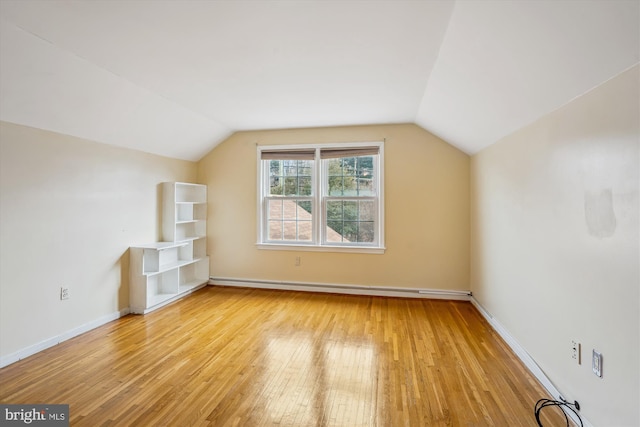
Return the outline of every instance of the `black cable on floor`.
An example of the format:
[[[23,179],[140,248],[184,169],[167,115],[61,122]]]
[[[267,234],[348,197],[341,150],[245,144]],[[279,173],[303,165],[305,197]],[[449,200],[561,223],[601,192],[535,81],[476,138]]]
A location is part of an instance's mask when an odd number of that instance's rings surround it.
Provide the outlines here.
[[[578,413],[572,406],[576,407],[578,405],[563,401],[558,401],[550,399],[540,399],[536,404],[534,410],[535,417],[539,427],[544,427],[540,419],[540,413],[542,409],[549,406],[553,406],[560,407],[561,411],[565,418],[567,427],[570,427],[569,418],[566,412],[561,407],[565,407],[572,411],[577,417],[580,423],[580,427],[584,427],[582,420]],[[575,408],[578,409],[579,407]]]

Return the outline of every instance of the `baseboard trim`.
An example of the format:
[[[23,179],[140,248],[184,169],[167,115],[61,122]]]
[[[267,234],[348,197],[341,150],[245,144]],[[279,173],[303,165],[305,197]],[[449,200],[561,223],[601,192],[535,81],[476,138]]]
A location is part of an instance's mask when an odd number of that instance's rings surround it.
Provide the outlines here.
[[[119,311],[106,315],[50,338],[5,356],[0,357],[0,368],[4,367],[42,351],[46,349],[96,328],[126,315],[130,312],[129,307]]]
[[[233,278],[211,277],[209,281],[209,285],[219,285],[233,287],[285,290],[360,295],[417,298],[440,299],[470,301],[471,295],[471,291],[444,290],[417,288],[396,288],[342,284],[335,284],[300,282],[278,281]]]
[[[497,320],[471,295],[470,301],[473,305],[514,352],[517,356],[534,376],[554,399],[559,400],[562,393],[558,390],[540,367],[531,356],[524,348],[508,331],[501,323]],[[563,409],[576,426],[580,425],[578,418],[571,411]],[[594,426],[581,415],[582,419],[582,425],[585,427],[592,427]]]

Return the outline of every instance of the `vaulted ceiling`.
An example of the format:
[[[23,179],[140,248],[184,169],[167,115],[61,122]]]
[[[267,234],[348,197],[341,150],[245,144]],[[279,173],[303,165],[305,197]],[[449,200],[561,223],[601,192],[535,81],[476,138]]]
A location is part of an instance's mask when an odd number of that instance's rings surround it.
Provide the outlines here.
[[[242,130],[414,122],[471,155],[640,62],[640,3],[636,0],[504,0],[408,1],[348,0],[276,1],[138,0],[117,1],[1,0],[0,5],[0,120],[11,122],[177,158],[197,160],[235,131]]]

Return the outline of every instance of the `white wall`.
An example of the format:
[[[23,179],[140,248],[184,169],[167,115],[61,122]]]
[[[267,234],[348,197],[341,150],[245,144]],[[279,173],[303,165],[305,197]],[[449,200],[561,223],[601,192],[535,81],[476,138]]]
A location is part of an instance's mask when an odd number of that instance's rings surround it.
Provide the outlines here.
[[[472,240],[471,251],[471,285],[474,296],[485,309],[495,317],[530,354],[565,397],[580,402],[583,415],[596,426],[640,426],[638,407],[640,400],[640,340],[639,205],[640,67],[636,66],[551,114],[505,138],[472,158],[471,175]],[[604,359],[604,376],[601,380],[591,372],[591,349],[602,351]],[[578,339],[583,345],[583,363],[579,367],[570,356],[571,339]]]
[[[0,357],[4,358],[92,322],[128,308],[128,247],[133,244],[157,241],[160,235],[159,213],[160,205],[158,184],[164,181],[194,181],[197,171],[195,163],[161,157],[4,122],[0,122]],[[70,300],[61,301],[59,296],[61,285],[70,288]]]

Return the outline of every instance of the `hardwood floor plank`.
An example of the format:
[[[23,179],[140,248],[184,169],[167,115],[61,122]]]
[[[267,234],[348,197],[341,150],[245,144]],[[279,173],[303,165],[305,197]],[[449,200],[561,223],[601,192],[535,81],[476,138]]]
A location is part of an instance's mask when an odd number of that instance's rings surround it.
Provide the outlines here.
[[[69,403],[71,426],[381,426],[536,426],[532,407],[547,394],[471,304],[465,302],[375,297],[213,287],[208,287],[146,316],[130,315],[84,334],[0,370],[0,402],[5,403]],[[564,418],[558,413],[542,413],[545,426],[564,425]]]

